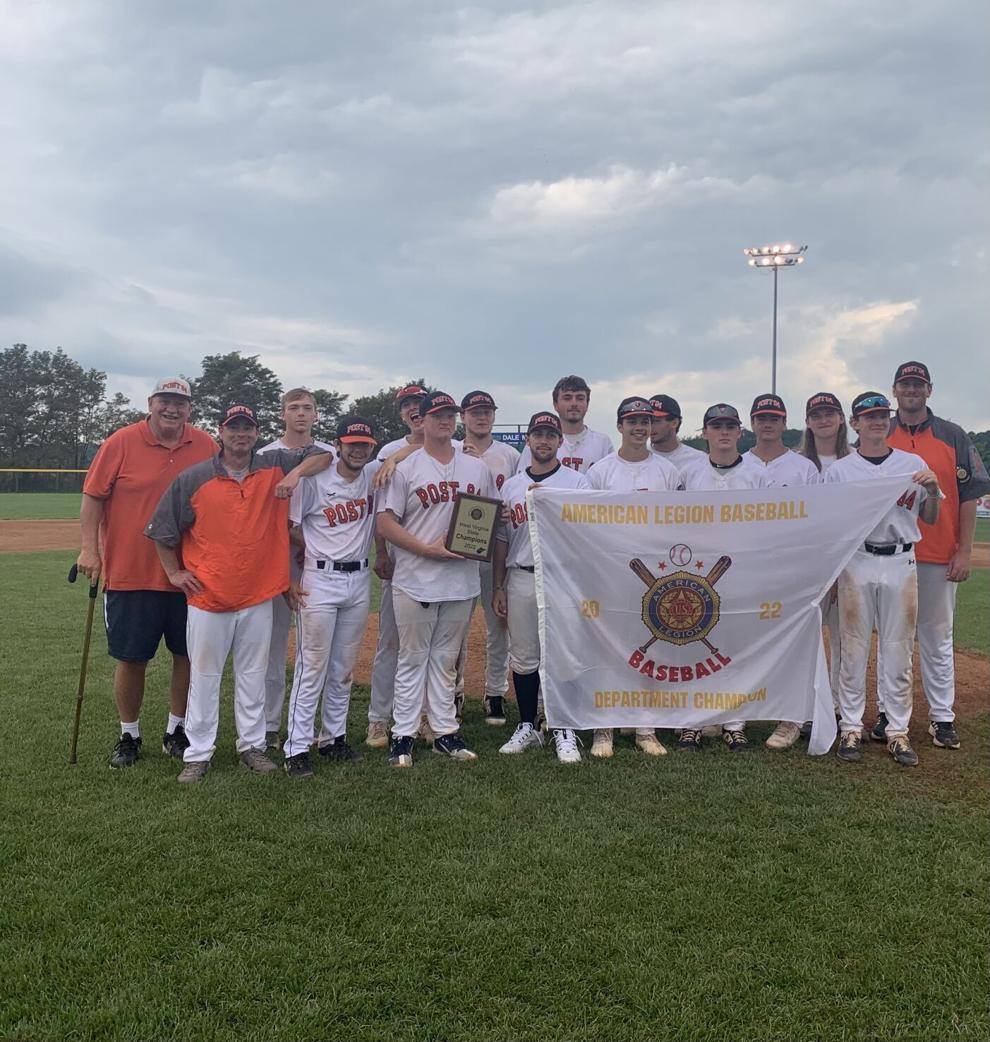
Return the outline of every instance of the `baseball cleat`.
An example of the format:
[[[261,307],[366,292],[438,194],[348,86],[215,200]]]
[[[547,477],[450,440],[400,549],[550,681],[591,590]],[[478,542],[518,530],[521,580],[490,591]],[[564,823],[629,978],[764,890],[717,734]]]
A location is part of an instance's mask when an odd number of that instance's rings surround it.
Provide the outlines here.
[[[190,744],[184,730],[183,725],[177,725],[172,733],[167,732],[163,735],[162,748],[163,753],[173,758],[182,759],[185,751]]]
[[[595,729],[591,751],[591,756],[595,758],[611,758],[613,755],[613,733],[612,729]]]
[[[320,756],[339,762],[349,762],[361,760],[361,755],[348,744],[345,737],[341,736],[331,742],[322,744],[317,748]]]
[[[505,754],[520,754],[530,748],[537,748],[543,746],[542,738],[531,723],[522,722],[517,727],[513,734],[500,748],[498,753]]]
[[[373,720],[369,722],[365,744],[372,748],[387,748],[389,744],[389,738],[387,725],[385,721]]]
[[[861,731],[847,731],[841,733],[836,753],[837,757],[846,762],[859,762],[862,758],[862,743],[863,735]]]
[[[390,766],[401,768],[411,767],[413,763],[412,754],[414,739],[408,736],[400,737],[393,736],[390,742],[390,753],[388,759]]]
[[[767,748],[773,750],[781,750],[789,748],[796,743],[801,734],[801,728],[798,724],[787,721],[781,721],[765,742]]]
[[[313,778],[315,776],[310,763],[308,752],[303,752],[286,758],[283,765],[286,774],[291,778],[298,780],[304,780]]]
[[[888,720],[885,713],[881,712],[870,732],[870,736],[873,741],[882,742],[887,742],[886,731],[888,724]]]
[[[210,767],[210,761],[197,761],[186,763],[177,778],[178,783],[183,784],[196,784],[203,781]]]
[[[931,721],[927,732],[932,736],[933,746],[953,750],[960,748],[960,741],[953,722],[939,722]]]
[[[563,763],[581,763],[581,755],[579,749],[579,741],[575,731],[571,729],[553,729],[552,734],[552,740],[555,747],[558,760]]]
[[[437,737],[433,744],[433,752],[445,755],[454,760],[463,762],[474,761],[478,759],[478,755],[469,749],[456,732],[450,734]]]
[[[140,737],[135,738],[128,734],[122,734],[115,745],[109,760],[109,765],[113,770],[133,766],[139,758],[142,741]]]
[[[657,757],[667,755],[667,748],[662,744],[654,733],[637,734],[635,738],[635,743],[636,747],[648,755]]]
[[[504,708],[504,699],[500,696],[485,696],[484,703],[485,723],[492,726],[503,726],[506,722],[506,718]]]
[[[743,752],[748,751],[752,748],[744,730],[729,730],[723,729],[722,738],[731,752]]]
[[[262,749],[250,748],[239,754],[239,759],[242,765],[253,774],[266,775],[274,773],[277,769],[276,764],[266,756]]]
[[[675,748],[680,751],[699,752],[702,748],[703,735],[701,729],[685,728],[680,731]]]
[[[916,752],[912,748],[906,735],[897,735],[888,742],[888,751],[897,764],[907,767],[918,765],[918,757]]]

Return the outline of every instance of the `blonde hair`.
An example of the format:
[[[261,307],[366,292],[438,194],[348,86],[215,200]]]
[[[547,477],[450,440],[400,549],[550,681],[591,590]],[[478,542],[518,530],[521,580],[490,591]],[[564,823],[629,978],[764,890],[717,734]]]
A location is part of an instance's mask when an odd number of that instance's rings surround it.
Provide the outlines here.
[[[281,397],[281,405],[283,409],[292,402],[306,398],[312,401],[315,409],[317,403],[314,394],[306,388],[298,387],[285,392]]]
[[[798,448],[797,452],[812,461],[818,470],[822,471],[822,468],[813,433],[806,423]],[[840,413],[841,423],[836,436],[836,457],[840,459],[846,456],[851,452],[848,442],[848,431],[845,416]]]

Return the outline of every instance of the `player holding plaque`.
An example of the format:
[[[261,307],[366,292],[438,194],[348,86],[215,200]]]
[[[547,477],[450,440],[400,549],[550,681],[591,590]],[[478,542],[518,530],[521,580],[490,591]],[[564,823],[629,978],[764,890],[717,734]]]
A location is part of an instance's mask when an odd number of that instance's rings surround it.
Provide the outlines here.
[[[447,393],[435,392],[424,397],[420,406],[425,444],[398,465],[388,487],[384,507],[377,517],[378,534],[394,547],[393,604],[399,639],[389,763],[397,767],[411,767],[413,742],[424,710],[435,738],[432,749],[459,761],[477,759],[458,735],[454,700],[457,654],[469,622],[474,600],[480,594],[479,561],[449,550],[445,544],[453,520],[458,494],[492,499],[496,488],[490,471],[480,460],[455,450],[452,442],[459,406]],[[484,521],[484,501],[468,506],[467,518],[473,527]],[[471,509],[482,509],[482,519],[471,518]],[[477,533],[472,526],[474,552],[478,549]]]
[[[495,536],[501,507],[499,500],[462,492],[458,492],[450,522],[445,543],[446,548],[462,557],[482,562],[491,562]]]

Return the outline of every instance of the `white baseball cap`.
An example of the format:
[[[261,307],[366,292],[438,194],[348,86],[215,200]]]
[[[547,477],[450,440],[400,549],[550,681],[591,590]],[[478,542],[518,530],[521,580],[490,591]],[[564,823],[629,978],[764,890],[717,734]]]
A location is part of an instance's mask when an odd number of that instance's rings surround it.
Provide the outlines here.
[[[180,377],[167,377],[159,379],[151,393],[150,397],[160,394],[170,394],[185,397],[191,399],[192,397],[190,385],[186,380]]]

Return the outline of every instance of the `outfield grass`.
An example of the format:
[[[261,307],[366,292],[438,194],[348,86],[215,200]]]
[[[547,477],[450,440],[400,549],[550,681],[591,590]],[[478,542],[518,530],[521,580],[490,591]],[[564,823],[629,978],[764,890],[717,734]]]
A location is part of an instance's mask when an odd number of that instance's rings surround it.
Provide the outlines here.
[[[967,581],[958,586],[954,624],[954,638],[956,646],[990,655],[990,629],[987,622],[990,617],[990,569],[974,569]]]
[[[62,519],[77,518],[79,513],[81,493],[74,493],[0,493],[0,519],[35,520]]]
[[[990,518],[976,518],[975,542],[990,542]]]
[[[215,770],[192,792],[176,785],[177,766],[155,749],[164,719],[164,663],[151,669],[144,763],[119,775],[104,765],[116,733],[102,629],[97,629],[77,768],[65,766],[87,597],[64,580],[72,553],[0,556],[5,593],[4,698],[0,932],[0,1039],[260,1039],[985,1039],[990,1031],[986,1002],[988,894],[985,756],[990,743],[987,718],[963,720],[959,755],[923,748],[918,771],[898,771],[876,747],[857,768],[792,752],[738,757],[718,749],[651,762],[623,743],[613,761],[562,768],[547,754],[508,759],[495,753],[506,732],[485,727],[473,707],[464,731],[482,761],[462,766],[419,751],[412,771],[391,771],[380,752],[342,770],[321,764],[312,784],[249,776],[234,767],[228,691]],[[361,732],[367,693],[359,690],[351,737]]]

